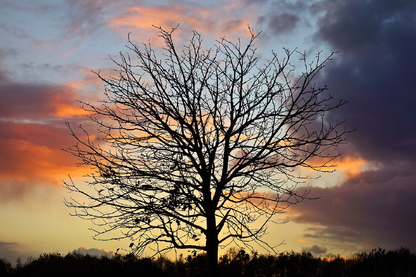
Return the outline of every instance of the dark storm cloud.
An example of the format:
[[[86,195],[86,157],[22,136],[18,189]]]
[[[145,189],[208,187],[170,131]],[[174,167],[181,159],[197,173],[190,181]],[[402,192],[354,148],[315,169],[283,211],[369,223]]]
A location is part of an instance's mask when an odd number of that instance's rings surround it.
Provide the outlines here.
[[[315,36],[316,40],[328,43],[331,50],[338,51],[333,63],[325,67],[325,74],[320,81],[328,85],[330,91],[335,97],[349,100],[348,104],[337,110],[331,112],[329,119],[347,119],[347,125],[358,129],[348,136],[348,148],[341,151],[344,156],[356,155],[379,166],[375,169],[349,176],[345,182],[335,187],[320,188],[316,187],[312,189],[312,196],[321,196],[321,200],[305,202],[292,208],[299,214],[292,219],[297,222],[309,224],[304,235],[307,239],[330,245],[353,245],[367,249],[379,247],[390,248],[407,247],[414,251],[416,247],[414,236],[416,222],[412,219],[416,213],[416,169],[414,165],[416,161],[416,91],[413,80],[416,69],[416,2],[383,0],[379,1],[320,1],[319,5],[325,14],[319,20],[319,29]]]
[[[412,1],[322,1],[319,5],[326,13],[319,21],[319,29],[315,36],[316,40],[327,42],[331,49],[339,52],[335,57],[335,61],[325,69],[325,76],[321,81],[328,85],[330,92],[337,97],[349,100],[348,104],[330,114],[331,119],[347,119],[347,125],[358,129],[348,136],[348,147],[355,152],[344,151],[344,155],[356,155],[380,165],[377,169],[350,176],[341,186],[322,188],[313,188],[312,193],[316,196],[321,196],[321,200],[305,202],[293,208],[298,214],[293,221],[310,224],[304,235],[307,239],[330,245],[353,244],[366,250],[378,247],[390,248],[407,247],[414,251],[416,247],[414,236],[416,222],[412,219],[416,213],[416,170],[414,165],[416,158],[416,91],[413,81],[416,70],[416,2]]]
[[[378,167],[361,173],[353,172],[347,176],[347,180],[338,186],[323,188],[314,187],[311,196],[321,196],[320,200],[304,202],[300,205],[291,207],[297,215],[292,220],[309,226],[305,231],[304,238],[329,248],[338,247],[346,252],[348,247],[353,252],[364,251],[379,247],[389,248],[408,247],[414,251],[416,244],[414,237],[416,222],[412,219],[416,213],[416,124],[416,90],[413,81],[416,70],[416,1],[363,1],[359,0],[343,1],[330,1],[317,2],[308,9],[315,17],[322,16],[318,21],[318,30],[315,36],[316,41],[327,43],[330,49],[339,52],[327,66],[319,82],[328,85],[330,93],[336,97],[349,100],[348,104],[332,112],[328,118],[332,122],[346,119],[347,128],[357,128],[356,132],[347,135],[348,145],[340,149],[343,158],[354,158],[372,162]],[[318,254],[322,249],[317,244],[304,250]]]
[[[350,141],[364,158],[384,163],[397,162],[416,162],[416,110],[413,105],[416,101],[416,90],[413,82],[416,66],[416,1],[368,1],[354,0],[352,1],[324,1],[322,5],[326,13],[319,21],[319,30],[316,35],[316,40],[323,40],[329,43],[331,48],[339,53],[335,58],[335,65],[327,69],[324,81],[338,98],[346,98],[350,103],[331,116],[348,120],[348,125],[355,127],[359,130],[350,135]]]
[[[305,202],[300,205],[292,207],[295,212],[300,214],[291,219],[296,222],[314,224],[315,227],[309,228],[304,237],[317,239],[321,241],[334,241],[364,244],[376,247],[396,248],[401,246],[416,250],[416,242],[414,238],[414,230],[416,230],[416,221],[412,219],[416,213],[416,173],[409,170],[394,168],[385,168],[378,170],[364,172],[350,178],[340,186],[325,188],[313,188],[311,196],[321,196],[319,200]]]

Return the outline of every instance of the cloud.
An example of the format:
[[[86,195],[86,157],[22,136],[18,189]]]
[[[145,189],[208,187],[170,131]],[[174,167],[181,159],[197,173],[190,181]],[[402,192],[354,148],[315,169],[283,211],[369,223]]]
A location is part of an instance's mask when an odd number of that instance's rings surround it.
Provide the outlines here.
[[[369,247],[382,247],[389,248],[408,247],[416,250],[416,244],[414,240],[414,231],[416,227],[416,222],[412,219],[416,211],[415,201],[416,197],[416,173],[409,168],[383,168],[376,170],[362,172],[350,178],[340,186],[323,188],[312,188],[311,196],[320,196],[320,200],[306,201],[299,205],[290,207],[290,211],[297,214],[291,217],[291,221],[310,225],[305,234],[305,238],[313,238],[321,243],[326,242],[347,242]]]
[[[257,22],[260,24],[266,24],[268,33],[268,36],[274,35],[278,35],[290,32],[296,27],[300,20],[296,14],[292,13],[284,12],[271,11],[267,13],[258,17]]]
[[[313,245],[312,247],[304,247],[303,246],[302,251],[307,252],[309,252],[316,255],[326,254],[327,252],[327,248],[324,246]]]
[[[64,122],[77,120],[79,123],[86,119],[86,112],[80,109],[75,101],[76,93],[68,87],[36,84],[4,83],[0,85],[0,136],[0,137],[0,198],[4,201],[10,201],[17,199],[30,192],[33,186],[49,184],[48,185],[60,186],[60,180],[70,173],[76,177],[85,174],[85,169],[75,167],[78,160],[62,150],[75,143]]]
[[[264,13],[263,13],[257,17],[257,24],[265,25],[264,29],[269,39],[274,41],[284,34],[291,34],[298,28],[298,32],[303,32],[311,26],[311,23],[314,19],[310,17],[309,12],[314,3],[309,3],[306,1],[296,1],[280,0],[278,1],[268,1],[269,3],[264,4],[267,8],[263,7]],[[302,31],[300,27],[300,26],[302,26]]]
[[[346,119],[347,125],[358,129],[347,136],[347,145],[340,148],[341,152],[340,168],[347,178],[339,185],[325,188],[313,186],[311,196],[321,196],[320,200],[304,202],[300,205],[291,207],[291,212],[297,213],[290,218],[296,222],[306,224],[304,237],[332,249],[335,245],[344,249],[350,247],[351,251],[366,250],[377,247],[392,248],[405,247],[416,249],[413,232],[416,228],[416,223],[411,219],[416,211],[416,170],[414,166],[416,159],[416,129],[412,127],[416,121],[416,110],[413,106],[416,101],[414,90],[413,75],[416,70],[414,59],[416,55],[416,16],[416,3],[408,1],[321,1],[320,5],[324,13],[318,22],[318,30],[315,35],[315,41],[326,42],[332,50],[339,51],[333,62],[328,65],[318,81],[328,85],[330,91],[335,97],[349,100],[348,104],[330,113],[328,119],[333,121]]]
[[[69,117],[73,116],[86,115],[86,112],[79,108],[80,105],[76,102],[76,96],[75,92],[63,86],[38,85],[34,84],[18,84],[11,83],[0,86],[0,114],[0,118],[3,120],[15,120],[24,119],[29,120],[46,119],[50,117]]]
[[[121,15],[108,21],[108,25],[115,30],[124,34],[131,32],[133,37],[138,37],[140,41],[143,41],[143,36],[147,40],[150,34],[155,34],[152,25],[159,26],[167,30],[180,24],[180,30],[185,33],[190,33],[191,29],[202,33],[211,35],[216,39],[225,35],[231,34],[239,36],[248,34],[246,26],[253,22],[253,14],[246,10],[242,9],[236,4],[229,3],[228,5],[209,7],[194,7],[170,4],[149,7],[143,6],[136,6],[130,7]],[[136,32],[141,32],[140,36]]]
[[[315,36],[316,40],[327,42],[334,51],[340,51],[335,57],[335,62],[327,67],[322,80],[336,97],[346,99],[350,102],[340,109],[331,113],[331,119],[347,119],[348,125],[359,129],[349,136],[349,143],[353,145],[363,159],[386,163],[397,163],[406,162],[411,163],[416,161],[416,129],[412,127],[416,119],[416,110],[413,106],[416,101],[416,93],[414,93],[413,75],[416,70],[414,59],[416,55],[416,27],[415,23],[416,2],[404,1],[324,1],[322,5],[326,13],[319,21],[319,29]]]
[[[299,17],[297,15],[288,13],[281,13],[283,14],[273,15],[269,20],[269,26],[273,33],[277,35],[278,34],[285,33],[291,31],[295,28],[299,21]]]
[[[13,261],[18,258],[18,251],[14,248],[16,248],[17,244],[16,242],[8,242],[0,241],[0,258],[6,258],[9,262]]]
[[[0,241],[0,259],[5,259],[9,262],[14,266],[15,266],[18,258],[20,258],[21,262],[24,263],[31,255],[28,253],[22,252],[21,249],[22,248],[20,244],[16,242],[10,242]]]
[[[333,121],[346,119],[348,128],[357,128],[357,131],[347,135],[348,144],[339,148],[342,156],[333,163],[338,164],[337,170],[345,176],[337,186],[319,187],[300,187],[299,191],[312,189],[311,197],[322,197],[314,201],[306,201],[289,209],[291,221],[306,224],[304,238],[331,249],[355,252],[377,247],[394,248],[402,247],[416,248],[413,237],[413,231],[416,227],[415,223],[411,219],[416,210],[416,171],[414,167],[416,160],[416,129],[412,127],[416,119],[416,111],[412,106],[416,101],[412,75],[416,68],[413,57],[416,57],[416,50],[413,46],[416,42],[416,4],[404,1],[320,1],[319,5],[325,14],[315,12],[315,16],[321,16],[315,38],[316,42],[326,42],[332,50],[339,51],[332,62],[327,65],[318,82],[328,85],[330,93],[336,97],[349,100],[348,104],[330,113],[327,120]],[[320,249],[304,248],[311,253]]]
[[[344,155],[335,160],[334,162],[336,165],[336,169],[344,172],[348,175],[351,176],[363,171],[363,167],[366,163],[366,161],[358,157]]]
[[[66,1],[66,11],[70,14],[66,14],[65,18],[69,20],[66,26],[66,36],[69,37],[77,36],[84,37],[95,33],[101,29],[105,27],[105,21],[106,9],[114,8],[112,4],[113,1],[107,0],[72,0],[70,1]]]
[[[0,122],[0,128],[5,132],[0,135],[0,140],[1,144],[0,149],[0,162],[2,166],[0,169],[0,178],[33,181],[37,181],[58,184],[59,180],[53,180],[58,176],[72,170],[75,166],[75,160],[71,158],[68,154],[60,150],[73,143],[69,132],[65,127],[64,122],[62,122],[62,127],[46,125],[18,123]]]
[[[34,257],[31,254],[20,251],[21,245],[16,242],[10,242],[0,241],[0,259],[3,258],[15,265],[18,258],[20,258],[23,263],[30,257]],[[100,257],[103,256],[110,258],[114,257],[114,251],[109,251],[102,249],[80,247],[72,251],[71,254],[87,255]]]
[[[4,83],[8,81],[8,78],[6,73],[0,69],[0,84]],[[0,57],[1,59],[1,55]]]
[[[112,258],[114,255],[114,251],[107,251],[103,249],[89,248],[89,249],[85,247],[79,247],[79,248],[71,252],[71,254],[76,254],[85,255],[96,256],[98,257],[105,256],[109,258]]]
[[[13,54],[15,54],[12,50],[8,50],[0,48],[0,86],[5,83],[9,82],[9,78],[8,74],[1,65],[2,65],[2,60],[3,62],[5,58],[9,56],[13,56]]]

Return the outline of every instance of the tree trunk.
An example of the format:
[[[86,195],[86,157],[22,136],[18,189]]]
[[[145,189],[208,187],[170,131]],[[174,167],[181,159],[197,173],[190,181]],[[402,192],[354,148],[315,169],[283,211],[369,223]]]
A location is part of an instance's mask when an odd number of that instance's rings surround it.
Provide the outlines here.
[[[208,276],[210,277],[214,277],[218,276],[218,237],[217,233],[216,228],[215,212],[211,213],[207,216],[207,223],[206,244],[207,258],[208,272]]]

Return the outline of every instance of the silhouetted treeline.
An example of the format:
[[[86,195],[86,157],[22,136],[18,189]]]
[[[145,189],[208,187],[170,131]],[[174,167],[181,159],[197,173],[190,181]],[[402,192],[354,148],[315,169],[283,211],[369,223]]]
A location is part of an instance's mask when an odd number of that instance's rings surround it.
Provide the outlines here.
[[[277,255],[260,255],[256,253],[249,254],[244,251],[231,248],[220,258],[219,263],[220,276],[232,277],[249,276],[257,277],[264,276],[357,276],[416,276],[416,255],[405,248],[389,251],[380,248],[367,253],[366,252],[355,254],[353,258],[345,259],[339,256],[334,256],[322,258],[314,256],[310,253],[304,252],[300,253],[288,252]],[[180,256],[177,261],[172,261],[164,257],[152,258],[138,258],[131,254],[125,255],[116,255],[112,258],[91,256],[71,253],[64,256],[57,253],[41,254],[38,259],[28,260],[24,265],[19,261],[14,267],[4,259],[0,259],[0,276],[40,276],[44,277],[53,276],[146,276],[158,277],[195,276],[201,277],[206,276],[206,255],[203,253],[186,257]]]

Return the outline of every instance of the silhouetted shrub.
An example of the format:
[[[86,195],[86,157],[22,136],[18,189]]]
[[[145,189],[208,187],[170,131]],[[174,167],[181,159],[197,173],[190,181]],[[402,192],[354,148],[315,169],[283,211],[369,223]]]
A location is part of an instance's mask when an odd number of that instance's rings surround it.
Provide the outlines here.
[[[299,276],[312,277],[335,276],[339,277],[346,276],[362,277],[373,276],[416,276],[416,255],[405,248],[389,251],[380,248],[367,252],[357,253],[353,258],[344,258],[339,255],[321,259],[307,252],[298,253],[292,252],[285,252],[278,255],[260,255],[256,252],[249,254],[243,249],[230,248],[219,260],[219,270],[220,276],[229,277],[294,277]],[[19,258],[16,266],[12,267],[11,263],[4,259],[0,259],[0,277],[7,276],[19,277],[56,276],[62,277],[71,276],[83,277],[129,276],[174,277],[203,277],[207,275],[207,262],[206,253],[191,252],[185,259],[181,254],[175,262],[163,256],[156,258],[138,258],[132,254],[122,255],[117,254],[111,258],[105,256],[99,257],[72,253],[62,257],[59,253],[42,254],[36,259],[32,259],[22,265]]]
[[[346,259],[343,258],[338,255],[331,259],[324,259],[324,265],[322,273],[323,274],[319,276],[328,277],[338,277],[349,276],[348,271]]]
[[[249,263],[245,271],[245,276],[274,276],[272,275],[278,276],[274,273],[276,273],[277,263],[277,256],[267,255],[258,255],[257,253],[253,253],[253,254]]]
[[[6,276],[12,273],[13,269],[13,268],[10,262],[4,258],[0,258],[0,276]]]
[[[401,249],[386,252],[384,249],[379,248],[375,249],[368,253],[364,252],[355,254],[355,258],[351,259],[353,262],[350,269],[351,274],[355,274],[355,276],[416,276],[416,255],[411,253],[409,249],[405,248],[399,248]]]
[[[206,253],[202,253],[196,254],[194,252],[193,256],[189,255],[186,260],[186,266],[187,276],[195,276],[202,277],[207,276],[207,270],[208,272],[207,263],[207,257]]]
[[[58,253],[50,253],[48,254],[41,254],[38,259],[33,260],[24,265],[18,264],[14,273],[14,276],[58,276],[62,270],[62,265],[63,257]]]
[[[250,255],[243,249],[238,250],[234,248],[230,248],[224,255],[220,257],[219,262],[219,271],[221,276],[233,277],[237,277],[244,276],[245,272],[250,260]]]

